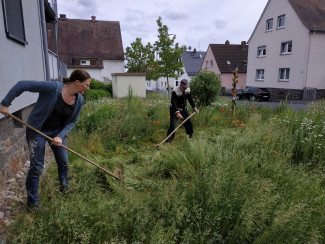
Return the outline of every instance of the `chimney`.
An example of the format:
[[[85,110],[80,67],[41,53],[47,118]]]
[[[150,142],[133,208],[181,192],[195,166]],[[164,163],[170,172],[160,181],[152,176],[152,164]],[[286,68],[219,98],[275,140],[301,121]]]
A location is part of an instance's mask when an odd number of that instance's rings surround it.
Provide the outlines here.
[[[196,48],[194,48],[193,53],[194,54],[196,54]]]
[[[242,41],[241,44],[241,45],[244,49],[246,46],[246,41]]]
[[[226,40],[225,45],[230,45],[230,44],[229,40]]]
[[[92,15],[94,16],[91,16],[91,22],[98,22],[96,20],[96,16]]]
[[[63,20],[67,20],[66,15],[67,14],[60,14],[60,18],[58,19]]]

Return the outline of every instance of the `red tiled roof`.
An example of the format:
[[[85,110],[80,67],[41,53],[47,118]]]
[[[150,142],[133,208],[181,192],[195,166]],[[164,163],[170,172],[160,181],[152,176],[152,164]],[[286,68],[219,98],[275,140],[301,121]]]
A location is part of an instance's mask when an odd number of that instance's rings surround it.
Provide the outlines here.
[[[80,65],[80,59],[88,59],[92,64],[87,67],[99,68],[103,68],[103,60],[124,60],[124,54],[119,21],[99,21],[94,19],[92,20],[70,19],[60,17],[62,18],[58,19],[58,49],[59,57],[62,62],[67,64],[68,67],[72,68],[85,67]],[[52,40],[49,40],[49,48],[54,51],[54,44]]]
[[[247,71],[248,46],[245,42],[241,42],[243,43],[238,45],[232,44],[212,44],[208,45],[210,46],[216,61],[221,73],[231,73],[234,71],[236,63],[238,66],[240,74],[241,73],[246,73]]]
[[[301,20],[306,27],[311,31],[321,32],[325,32],[325,0],[289,0],[289,1]]]

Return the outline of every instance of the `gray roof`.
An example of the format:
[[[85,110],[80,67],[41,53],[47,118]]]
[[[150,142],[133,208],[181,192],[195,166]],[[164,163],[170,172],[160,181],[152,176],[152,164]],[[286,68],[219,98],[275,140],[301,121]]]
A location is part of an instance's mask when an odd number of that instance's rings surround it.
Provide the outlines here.
[[[192,51],[186,51],[181,54],[184,65],[186,72],[189,76],[195,76],[200,70],[204,59],[206,54],[206,52],[196,51],[195,49]]]

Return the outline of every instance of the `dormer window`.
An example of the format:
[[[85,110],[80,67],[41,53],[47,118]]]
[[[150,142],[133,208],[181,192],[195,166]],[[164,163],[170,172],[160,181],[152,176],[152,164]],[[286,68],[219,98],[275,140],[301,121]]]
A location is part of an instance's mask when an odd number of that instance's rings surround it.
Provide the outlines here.
[[[272,31],[273,29],[273,17],[272,19],[268,19],[266,22],[266,31]]]
[[[80,60],[80,65],[90,65],[90,61],[88,60]]]
[[[280,28],[284,28],[285,26],[285,15],[282,15],[278,17],[278,25],[277,23],[278,30]]]

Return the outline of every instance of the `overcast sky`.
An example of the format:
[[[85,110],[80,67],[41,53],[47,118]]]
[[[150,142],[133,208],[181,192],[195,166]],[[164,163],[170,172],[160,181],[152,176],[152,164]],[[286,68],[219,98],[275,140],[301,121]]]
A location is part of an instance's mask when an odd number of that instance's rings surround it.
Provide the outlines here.
[[[120,23],[123,45],[124,49],[138,37],[142,39],[142,44],[152,43],[157,42],[158,28],[156,21],[160,15],[162,18],[162,23],[168,26],[170,34],[176,34],[176,41],[181,45],[191,46],[199,51],[207,51],[208,44],[223,44],[227,39],[232,44],[240,44],[241,41],[247,41],[252,33],[259,18],[268,0],[57,0],[59,14],[66,14],[67,18],[76,19],[90,19],[92,15],[95,15],[97,20],[114,21],[119,21]]]

